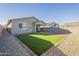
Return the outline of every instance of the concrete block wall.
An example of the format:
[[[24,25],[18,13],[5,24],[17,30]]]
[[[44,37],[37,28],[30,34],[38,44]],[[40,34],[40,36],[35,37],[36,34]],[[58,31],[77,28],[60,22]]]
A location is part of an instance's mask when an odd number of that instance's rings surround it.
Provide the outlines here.
[[[0,26],[0,39],[2,36],[3,27],[1,26]]]

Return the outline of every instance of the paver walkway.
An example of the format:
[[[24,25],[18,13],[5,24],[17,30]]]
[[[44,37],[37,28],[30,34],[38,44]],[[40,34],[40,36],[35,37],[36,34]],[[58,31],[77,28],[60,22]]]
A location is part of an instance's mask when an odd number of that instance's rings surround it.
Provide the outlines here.
[[[31,50],[28,50],[27,46],[26,49],[17,41],[17,38],[11,35],[6,32],[5,32],[2,38],[0,38],[0,57],[1,55],[4,56],[2,55],[6,56],[4,55],[15,56],[30,56],[35,55],[29,52]]]
[[[67,35],[66,39],[61,42],[57,47],[53,48],[53,46],[50,50],[49,48],[49,51],[46,52],[42,55],[44,56],[48,55],[46,56],[65,56],[63,55],[70,56],[79,56],[79,28],[71,28],[69,29],[72,33],[68,36]]]

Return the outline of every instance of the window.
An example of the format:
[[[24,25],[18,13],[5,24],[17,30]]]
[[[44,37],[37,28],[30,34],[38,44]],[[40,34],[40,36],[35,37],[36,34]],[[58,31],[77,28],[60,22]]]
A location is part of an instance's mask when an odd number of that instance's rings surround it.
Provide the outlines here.
[[[19,23],[19,28],[22,29],[23,27],[22,23]]]

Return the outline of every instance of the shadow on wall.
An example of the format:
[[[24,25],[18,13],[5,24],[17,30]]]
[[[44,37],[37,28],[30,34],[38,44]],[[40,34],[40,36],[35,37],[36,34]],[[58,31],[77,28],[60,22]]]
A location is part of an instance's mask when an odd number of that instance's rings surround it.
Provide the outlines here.
[[[25,35],[21,35],[17,36],[23,43],[35,53],[39,56],[40,55],[44,53],[50,48],[53,46],[54,48],[54,44],[47,40],[46,40],[32,36],[28,34],[23,34]],[[60,51],[59,49],[55,47],[56,49],[57,50],[52,52],[56,53],[57,52],[59,53],[56,55],[60,56],[64,56],[65,55],[62,51],[61,53],[61,49]],[[47,55],[47,54],[46,53],[46,55]]]
[[[50,27],[49,29],[48,27],[44,33],[45,34],[51,34],[55,35],[60,34],[68,34],[73,33],[69,31],[69,30],[56,27]]]

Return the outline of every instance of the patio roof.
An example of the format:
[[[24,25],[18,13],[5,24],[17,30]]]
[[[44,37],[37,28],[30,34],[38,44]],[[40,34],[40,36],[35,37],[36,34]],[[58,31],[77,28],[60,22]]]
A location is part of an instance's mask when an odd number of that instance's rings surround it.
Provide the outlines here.
[[[42,25],[42,26],[46,25],[46,23],[42,21],[39,21],[34,24]]]

